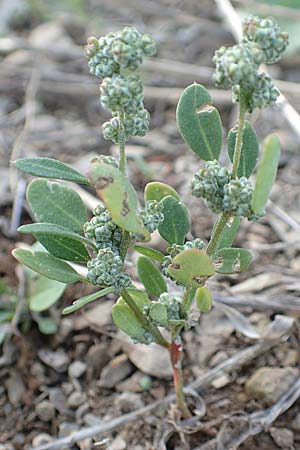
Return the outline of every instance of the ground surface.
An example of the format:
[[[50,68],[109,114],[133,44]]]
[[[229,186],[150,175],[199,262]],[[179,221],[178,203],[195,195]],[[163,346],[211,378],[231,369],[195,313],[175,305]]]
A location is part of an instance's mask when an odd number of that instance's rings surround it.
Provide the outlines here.
[[[183,144],[176,129],[175,108],[181,89],[195,80],[211,88],[211,59],[215,48],[235,43],[230,30],[223,22],[213,2],[132,0],[98,1],[76,2],[77,8],[59,12],[59,6],[41,7],[32,2],[32,10],[14,17],[6,35],[11,41],[11,47],[0,40],[0,53],[3,58],[0,64],[0,204],[1,226],[0,245],[1,303],[10,303],[15,297],[24,299],[22,272],[9,254],[18,241],[33,243],[15,231],[18,225],[32,220],[26,204],[20,209],[24,184],[14,171],[8,172],[9,159],[34,155],[55,157],[85,171],[89,159],[97,153],[116,154],[116,149],[102,139],[99,126],[108,116],[99,106],[97,81],[90,77],[81,50],[87,35],[100,35],[129,24],[153,35],[158,44],[158,56],[142,70],[146,85],[146,107],[152,112],[152,129],[146,138],[133,140],[128,149],[130,177],[141,192],[146,182],[154,179],[164,181],[178,189],[191,209],[193,235],[205,239],[209,237],[213,219],[200,201],[189,196],[188,183],[200,164]],[[51,317],[59,324],[58,333],[46,336],[40,333],[34,321],[22,315],[22,330],[15,331],[0,349],[0,450],[27,449],[69,434],[73,431],[99,423],[164,398],[172,389],[166,354],[160,354],[161,365],[148,354],[142,358],[135,347],[123,341],[110,318],[111,299],[106,300],[76,315],[60,319],[60,309],[82,295],[92,292],[80,284],[68,288]],[[258,223],[242,223],[236,244],[253,250],[255,258],[250,270],[240,277],[219,277],[211,283],[216,299],[239,302],[237,310],[245,314],[247,322],[229,312],[229,322],[219,301],[210,315],[201,318],[199,325],[185,335],[185,379],[191,382],[255,341],[241,333],[252,325],[263,335],[276,313],[298,319],[300,310],[299,290],[300,170],[299,142],[279,108],[274,107],[251,118],[261,139],[271,130],[280,134],[283,150],[278,178],[266,216]],[[116,450],[171,449],[234,449],[231,438],[242,433],[241,417],[275,403],[277,390],[285,391],[291,386],[276,380],[278,367],[283,369],[283,380],[296,378],[299,358],[297,334],[291,333],[288,342],[279,342],[263,354],[227,374],[220,372],[211,385],[200,391],[208,411],[183,441],[170,425],[163,404],[154,411],[111,431],[61,448],[87,450],[93,448]],[[247,438],[238,448],[246,450],[300,449],[300,427],[299,400],[267,429],[256,436]],[[300,113],[299,72],[300,58],[297,52],[288,56],[274,71],[276,78],[290,81],[286,94]],[[264,395],[259,399],[246,385],[252,375],[264,366],[271,367],[269,387],[271,398],[266,404]],[[213,91],[214,100],[222,115],[224,132],[234,125],[237,111],[230,103],[230,93]],[[205,447],[204,443],[217,437],[220,443]],[[163,244],[157,237],[155,246],[163,250]],[[228,432],[233,423],[235,431]]]

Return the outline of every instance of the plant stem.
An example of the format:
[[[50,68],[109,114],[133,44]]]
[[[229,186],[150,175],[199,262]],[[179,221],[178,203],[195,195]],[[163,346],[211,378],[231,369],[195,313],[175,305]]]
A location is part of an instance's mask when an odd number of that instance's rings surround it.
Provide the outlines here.
[[[206,250],[207,255],[211,255],[213,254],[215,250],[223,230],[225,227],[231,215],[230,213],[223,212],[219,217],[213,231],[210,241]]]
[[[126,289],[121,290],[121,295],[127,304],[134,313],[139,321],[145,329],[149,330],[155,338],[157,344],[169,349],[169,345],[170,345],[163,336],[157,327],[151,324],[143,314],[141,310],[139,309],[134,300]]]
[[[184,419],[191,417],[191,414],[186,403],[183,390],[183,383],[182,360],[182,352],[183,350],[181,338],[178,334],[177,337],[173,339],[171,344],[169,346],[169,350],[170,358],[173,370],[173,375],[174,385],[176,396],[176,404],[178,409],[181,413]]]
[[[242,146],[243,142],[243,134],[245,122],[246,104],[245,94],[241,91],[240,97],[239,110],[239,114],[237,134],[236,139],[234,153],[233,165],[231,177],[233,179],[237,178],[237,175],[240,162]]]

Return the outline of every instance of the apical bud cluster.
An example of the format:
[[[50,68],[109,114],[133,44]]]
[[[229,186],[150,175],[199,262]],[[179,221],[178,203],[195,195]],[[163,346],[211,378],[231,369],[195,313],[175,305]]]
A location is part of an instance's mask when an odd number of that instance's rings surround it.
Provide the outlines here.
[[[89,61],[88,63],[91,73],[103,79],[100,86],[102,106],[112,112],[113,118],[102,126],[105,139],[109,139],[116,143],[120,142],[120,129],[124,135],[123,139],[127,140],[131,136],[144,136],[149,128],[149,115],[148,111],[144,109],[143,101],[144,95],[142,82],[138,74],[128,74],[128,71],[133,71],[137,69],[142,62],[144,56],[150,56],[154,54],[156,50],[155,44],[151,36],[139,33],[134,27],[125,27],[123,30],[115,33],[109,33],[105,36],[99,39],[93,37],[89,38],[86,47],[86,55]]]
[[[186,242],[186,243],[182,245],[174,244],[167,248],[167,251],[168,255],[166,255],[163,262],[162,263],[162,271],[163,275],[169,278],[171,278],[170,273],[169,275],[168,269],[169,265],[173,263],[172,262],[173,258],[183,251],[191,248],[195,248],[200,250],[204,250],[205,249],[205,245],[204,241],[199,238],[194,239],[196,240]]]
[[[229,48],[223,47],[217,50],[213,59],[216,67],[214,75],[214,80],[217,85],[226,89],[233,87],[233,98],[235,102],[240,102],[241,96],[243,96],[247,111],[251,112],[256,108],[263,108],[274,103],[279,95],[279,92],[276,88],[271,78],[265,73],[259,71],[259,66],[263,63],[271,64],[279,60],[288,43],[288,37],[287,33],[281,32],[279,26],[270,19],[260,19],[256,17],[250,16],[245,19],[243,26],[243,38],[242,43]]]
[[[230,181],[230,174],[226,167],[222,167],[216,160],[213,161],[208,161],[204,168],[200,169],[194,176],[191,183],[191,191],[193,195],[199,198],[203,198],[207,207],[214,213],[219,213],[223,211],[224,186]]]
[[[150,233],[154,232],[163,221],[164,220],[164,216],[162,212],[162,206],[159,202],[155,200],[150,200],[152,201],[147,201],[145,205],[145,209],[140,213],[140,217],[142,221],[144,226],[147,230]]]
[[[206,205],[213,213],[229,212],[233,215],[242,216],[251,220],[258,219],[253,213],[251,206],[253,191],[253,187],[251,181],[245,177],[234,179],[230,179],[230,174],[228,170],[220,165],[217,161],[208,161],[205,166],[195,174],[191,184],[192,195],[204,199]]]
[[[92,219],[84,225],[84,233],[87,238],[93,240],[99,250],[97,256],[89,261],[87,265],[88,271],[87,277],[89,281],[96,285],[114,286],[118,292],[119,291],[131,285],[131,280],[129,276],[123,272],[123,262],[119,253],[119,249],[122,237],[122,231],[113,221],[109,212],[104,205],[98,205],[94,210]]]
[[[159,298],[158,302],[166,307],[167,311],[167,313],[168,321],[181,320],[185,318],[182,313],[183,313],[182,308],[182,300],[180,297],[176,296],[166,293],[162,293]]]
[[[243,42],[256,42],[263,51],[265,58],[265,62],[268,64],[272,64],[280,60],[282,54],[285,50],[288,44],[289,40],[287,32],[282,32],[278,24],[273,22],[270,18],[264,19],[260,19],[259,17],[249,16],[244,19],[243,26]]]

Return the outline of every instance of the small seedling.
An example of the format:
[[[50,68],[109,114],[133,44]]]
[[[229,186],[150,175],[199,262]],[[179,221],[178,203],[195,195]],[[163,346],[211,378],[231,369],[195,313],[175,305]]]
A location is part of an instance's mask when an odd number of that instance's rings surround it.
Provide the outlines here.
[[[232,246],[241,219],[258,220],[263,214],[276,175],[281,146],[276,135],[266,137],[258,165],[254,187],[250,179],[259,159],[259,142],[251,123],[245,119],[246,113],[274,104],[279,94],[270,76],[260,70],[261,64],[270,64],[279,60],[288,43],[288,38],[271,19],[249,17],[244,22],[242,43],[229,48],[221,47],[213,58],[216,67],[214,78],[216,84],[225,89],[232,88],[234,102],[240,106],[237,126],[229,132],[227,141],[228,153],[233,166],[229,169],[218,162],[222,146],[222,130],[221,119],[208,91],[196,82],[184,90],[177,107],[177,122],[181,136],[194,153],[206,163],[195,173],[191,183],[191,195],[201,198],[212,212],[219,215],[208,243],[199,238],[186,240],[190,229],[189,212],[174,189],[164,183],[152,182],[146,185],[144,208],[140,207],[137,194],[127,175],[126,142],[131,136],[144,136],[149,126],[149,114],[143,104],[143,85],[137,70],[145,57],[155,54],[155,43],[149,35],[142,35],[133,27],[99,38],[88,38],[86,53],[91,73],[100,78],[101,106],[111,112],[112,118],[102,126],[104,138],[111,140],[119,146],[120,154],[119,160],[109,156],[100,156],[91,161],[87,177],[58,161],[46,158],[28,158],[15,161],[17,168],[40,178],[29,183],[27,199],[38,223],[20,227],[20,232],[33,234],[46,250],[40,251],[18,249],[13,251],[14,256],[22,263],[44,276],[67,284],[82,281],[95,285],[98,289],[95,293],[79,299],[63,310],[63,314],[68,314],[110,293],[118,297],[112,311],[114,323],[136,343],[148,344],[155,343],[168,349],[174,373],[174,381],[178,409],[183,417],[190,416],[183,389],[181,333],[195,325],[195,307],[199,314],[209,311],[212,305],[212,295],[205,282],[217,273],[236,274],[247,270],[252,258],[250,251]],[[65,180],[93,186],[101,200],[88,221],[84,204],[79,195],[68,186],[48,179]],[[141,255],[137,263],[137,274],[145,289],[138,290],[126,270],[126,259],[130,246]],[[151,235],[156,229],[167,244],[164,254],[142,243],[151,241]],[[67,261],[82,263],[87,266],[87,278],[80,275]],[[178,285],[178,295],[167,292],[171,282]]]

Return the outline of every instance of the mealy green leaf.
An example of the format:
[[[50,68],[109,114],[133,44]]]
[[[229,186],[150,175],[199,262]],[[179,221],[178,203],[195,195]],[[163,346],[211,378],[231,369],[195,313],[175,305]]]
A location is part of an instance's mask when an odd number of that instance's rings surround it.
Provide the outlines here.
[[[153,302],[150,307],[150,311],[149,314],[152,320],[156,322],[158,326],[166,327],[168,324],[168,317],[167,310],[166,306],[162,304],[157,302]]]
[[[18,231],[22,233],[30,233],[34,234],[44,247],[55,257],[71,261],[80,262],[87,262],[90,258],[89,254],[85,246],[88,245],[95,250],[95,245],[87,239],[65,228],[55,224],[41,223],[36,223],[32,224],[24,225],[18,228]]]
[[[21,249],[14,249],[12,252],[13,256],[21,263],[28,267],[34,271],[48,278],[56,280],[66,284],[73,283],[79,281],[83,279],[70,265],[65,262],[58,259],[46,252],[38,251],[34,252],[30,250],[19,248]]]
[[[214,275],[215,271],[211,260],[209,256],[203,251],[198,249],[192,248],[183,251],[176,256],[168,267],[168,271],[173,279],[186,286],[191,287],[195,287],[197,288],[203,285],[208,277]]]
[[[112,317],[115,324],[118,328],[128,335],[133,339],[141,343],[146,343],[147,341],[145,337],[146,331],[141,324],[134,313],[126,303],[124,299],[120,297],[117,302],[112,309]],[[152,304],[144,292],[129,289],[128,292],[135,302],[142,313],[145,306]]]
[[[98,299],[110,293],[114,292],[114,288],[112,287],[108,287],[99,291],[80,298],[76,300],[69,306],[63,309],[62,314],[65,315],[69,314]]]
[[[83,225],[87,220],[87,212],[81,197],[72,189],[62,184],[56,182],[52,182],[45,180],[40,179],[34,180],[29,184],[27,191],[27,200],[38,222],[49,223],[56,224],[75,232],[79,232],[82,231]]]
[[[158,229],[159,233],[168,243],[173,244],[183,244],[186,236],[190,229],[190,225],[189,216],[187,209],[184,204],[183,204],[173,197],[168,195],[161,200],[162,210],[164,217],[163,222],[159,225]]]
[[[197,307],[200,312],[209,312],[212,306],[212,296],[211,292],[208,287],[204,286],[199,288],[196,291],[195,298]]]
[[[257,214],[263,213],[269,198],[270,193],[273,185],[276,178],[279,160],[280,158],[280,143],[279,138],[275,135],[269,135],[265,140],[263,146],[263,153],[261,158],[259,164],[256,176],[256,180],[253,195],[252,205],[253,211]]]
[[[54,318],[50,317],[49,317],[37,316],[39,317],[35,317],[35,321],[36,321],[40,332],[47,335],[49,334],[53,334],[57,333],[58,329],[58,323]]]
[[[139,245],[134,245],[134,250],[141,254],[157,261],[162,262],[164,261],[165,255],[159,251],[155,249],[152,248]]]
[[[207,161],[216,159],[218,160],[222,146],[222,126],[220,116],[216,108],[212,104],[212,99],[208,91],[200,84],[194,83],[185,89],[180,98],[177,108],[177,122],[179,130],[183,139],[196,154],[202,159]]]
[[[239,273],[243,272],[247,269],[251,262],[253,258],[252,254],[249,250],[245,249],[237,248],[222,248],[215,253],[214,258],[214,263],[216,272],[224,274],[228,274]]]
[[[137,265],[137,269],[139,278],[149,295],[154,295],[152,296],[159,297],[163,292],[167,292],[167,287],[165,282],[157,266],[149,259],[147,257],[141,256],[138,260]]]
[[[42,178],[47,178],[58,179],[76,182],[76,183],[85,184],[89,185],[90,183],[88,179],[80,173],[64,163],[57,160],[45,157],[30,157],[26,158],[19,159],[14,162],[17,168],[22,171]]]
[[[116,168],[114,166],[106,164],[95,158],[91,163],[89,173],[89,179],[95,186],[97,193],[103,201],[109,211],[114,222],[121,228],[125,230],[139,235],[145,239],[150,240],[150,235],[143,225],[138,214],[138,199],[137,194],[127,177]]]
[[[30,294],[28,298],[29,310],[36,312],[40,312],[46,310],[56,303],[62,295],[66,288],[66,284],[59,282],[55,280],[46,278],[42,276],[39,276],[36,281],[31,281],[30,285]]]
[[[243,132],[243,142],[241,152],[240,162],[237,174],[240,177],[245,177],[249,178],[253,171],[256,165],[259,153],[259,142],[255,131],[249,121],[245,121],[245,124]],[[236,138],[238,129],[234,128],[229,131],[228,138],[228,151],[230,159],[233,163]]]
[[[232,245],[236,235],[238,231],[238,229],[240,222],[240,216],[236,216],[230,220],[226,225],[222,231],[220,236],[214,253],[218,250],[222,248],[230,248]]]
[[[180,198],[178,194],[173,187],[161,182],[151,182],[147,184],[145,188],[144,195],[145,202],[147,201],[154,200],[159,201],[163,199],[163,198],[167,196],[171,196],[178,200],[180,200]]]

